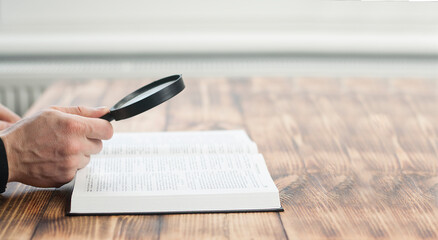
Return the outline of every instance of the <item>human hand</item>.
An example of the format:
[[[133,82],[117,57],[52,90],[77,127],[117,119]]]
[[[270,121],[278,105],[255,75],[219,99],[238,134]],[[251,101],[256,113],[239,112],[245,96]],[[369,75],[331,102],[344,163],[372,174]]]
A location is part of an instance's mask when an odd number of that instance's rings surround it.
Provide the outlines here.
[[[101,151],[102,147],[102,140],[111,139],[113,132],[112,126],[108,121],[97,118],[109,112],[109,108],[65,107],[53,107],[50,109],[44,110],[30,117],[23,119],[2,132],[0,134],[5,146],[7,154],[9,169],[9,177],[8,182],[17,181],[26,184],[39,187],[59,187],[73,179],[77,170],[86,166],[89,162],[90,158],[90,154],[95,154]]]
[[[1,104],[0,105],[0,131],[5,129],[9,127],[13,124],[20,120],[21,118],[16,114]]]

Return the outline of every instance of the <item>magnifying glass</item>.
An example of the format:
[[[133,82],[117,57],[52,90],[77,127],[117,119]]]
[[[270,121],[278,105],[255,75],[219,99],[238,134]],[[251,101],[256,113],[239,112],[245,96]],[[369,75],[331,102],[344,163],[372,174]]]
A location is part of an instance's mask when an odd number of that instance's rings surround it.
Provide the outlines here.
[[[182,91],[185,87],[183,80],[181,75],[173,75],[168,77],[155,81],[135,91],[123,98],[113,106],[110,110],[110,112],[99,118],[109,121],[115,120],[117,121],[132,117],[148,110],[155,107],[160,104],[168,100],[176,95]]]

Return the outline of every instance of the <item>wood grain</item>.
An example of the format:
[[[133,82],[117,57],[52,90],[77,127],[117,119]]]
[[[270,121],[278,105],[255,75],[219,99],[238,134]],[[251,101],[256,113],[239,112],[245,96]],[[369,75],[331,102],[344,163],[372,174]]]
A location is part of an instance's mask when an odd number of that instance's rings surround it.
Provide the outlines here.
[[[257,78],[235,79],[186,79],[187,88],[181,95],[157,108],[129,120],[114,123],[115,131],[178,131],[245,128],[265,157],[269,170],[280,192],[281,201],[285,211],[281,213],[211,214],[192,214],[125,216],[93,216],[65,217],[71,191],[70,184],[58,189],[39,189],[16,183],[9,184],[6,193],[0,197],[0,239],[227,239],[438,239],[438,85],[436,80],[408,79],[387,79]],[[150,80],[142,81],[116,81],[94,80],[82,84],[63,82],[52,85],[27,114],[29,115],[51,105],[65,105],[110,106],[123,96]]]

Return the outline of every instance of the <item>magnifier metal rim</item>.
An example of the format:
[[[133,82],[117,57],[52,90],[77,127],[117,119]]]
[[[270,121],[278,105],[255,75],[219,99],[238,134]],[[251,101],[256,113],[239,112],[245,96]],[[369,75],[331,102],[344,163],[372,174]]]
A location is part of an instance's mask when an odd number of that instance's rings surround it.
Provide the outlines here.
[[[137,115],[154,107],[166,101],[176,95],[183,90],[185,86],[182,80],[182,75],[173,75],[153,82],[147,85],[140,88],[126,96],[114,105],[110,110],[112,117],[116,120],[120,120],[128,118]],[[162,89],[138,101],[126,106],[123,105],[140,94],[166,83],[171,82],[171,81],[175,81],[174,82]]]

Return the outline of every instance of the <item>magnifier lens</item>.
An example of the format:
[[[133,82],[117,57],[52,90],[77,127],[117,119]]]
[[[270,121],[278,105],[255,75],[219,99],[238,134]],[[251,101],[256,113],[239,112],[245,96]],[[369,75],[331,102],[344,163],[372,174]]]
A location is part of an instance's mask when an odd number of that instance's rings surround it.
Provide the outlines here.
[[[176,95],[182,91],[185,87],[183,80],[181,75],[173,75],[153,82],[133,92],[122,99],[111,108],[110,112],[99,118],[109,121],[117,120],[117,121],[128,118],[132,117],[148,110],[155,107],[160,104],[168,100]]]
[[[136,96],[132,99],[118,107],[120,108],[125,107],[137,102],[163,89],[175,82],[176,80],[174,81],[167,82],[150,89],[149,89],[142,93]]]

